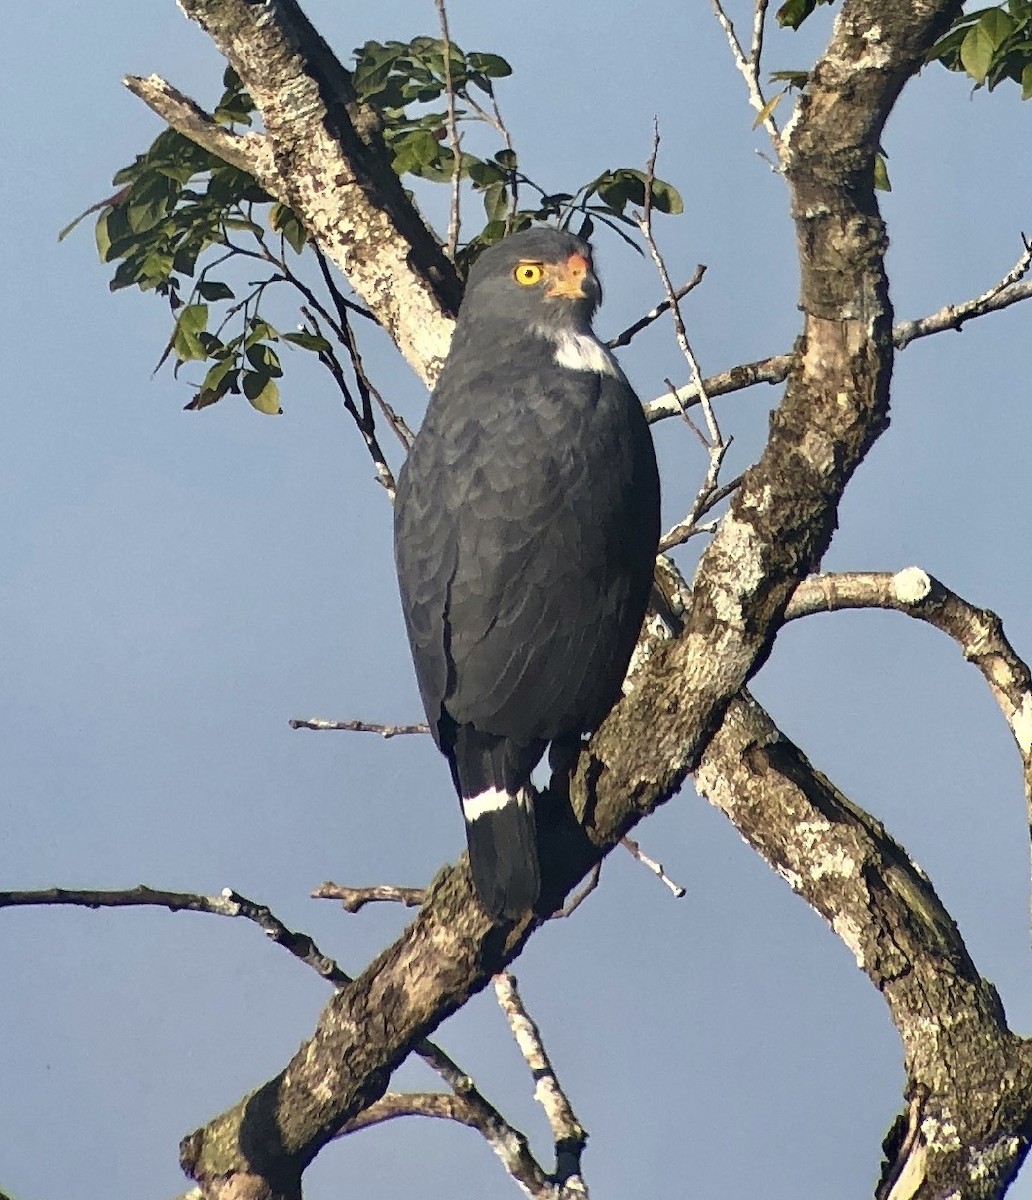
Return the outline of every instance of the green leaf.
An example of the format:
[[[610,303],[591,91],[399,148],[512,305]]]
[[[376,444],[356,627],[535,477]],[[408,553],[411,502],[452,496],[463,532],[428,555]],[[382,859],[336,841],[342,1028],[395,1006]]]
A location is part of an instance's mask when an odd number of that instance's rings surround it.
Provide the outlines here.
[[[215,301],[234,298],[234,292],[225,282],[214,280],[204,280],[197,283],[197,292],[205,301]]]
[[[277,330],[261,318],[251,318],[251,329],[244,342],[244,348],[248,349],[262,341],[278,341],[279,335]]]
[[[813,11],[816,6],[817,0],[787,0],[777,11],[776,16],[778,23],[783,27],[798,29],[803,22]]]
[[[265,343],[257,343],[246,348],[245,355],[255,371],[270,378],[282,377],[283,372],[278,356],[271,346]]]
[[[979,85],[984,83],[991,67],[996,49],[1002,44],[1014,29],[1014,22],[1004,11],[997,9],[984,11],[976,24],[971,27],[960,45],[960,60],[968,75]]]
[[[485,189],[483,195],[483,202],[486,214],[490,222],[504,222],[509,206],[509,192],[504,183],[497,183]]]
[[[208,306],[204,304],[191,304],[184,307],[181,312],[177,323],[180,328],[190,333],[198,333],[206,329],[208,317]]]
[[[98,219],[95,228],[95,236],[98,253],[101,261],[106,263],[112,245],[112,241],[109,229],[109,219],[112,214],[112,209],[102,213]]]
[[[509,62],[499,55],[488,53],[470,52],[467,57],[469,64],[472,69],[492,78],[501,78],[511,76],[513,71]]]
[[[884,191],[891,192],[892,188],[888,173],[886,156],[880,152],[876,155],[874,167],[874,179],[873,184],[875,189]]]
[[[172,347],[180,362],[204,360],[209,356],[209,349],[200,335],[206,330],[208,309],[206,304],[193,304],[183,307],[180,311],[172,337]]]
[[[271,207],[269,218],[271,227],[282,235],[286,241],[296,253],[300,254],[307,242],[308,236],[307,231],[293,211],[287,206],[277,202]]]
[[[257,372],[245,371],[242,376],[242,389],[250,404],[258,411],[268,415],[279,415],[282,411],[279,402],[279,389],[274,380]]]
[[[1022,92],[1022,100],[1027,100],[1032,98],[1032,62],[1029,62],[1023,69],[1021,78]]]
[[[198,411],[217,402],[230,392],[239,390],[238,373],[235,357],[230,355],[210,368],[205,377],[201,388],[184,408],[188,411]]]
[[[484,188],[500,182],[505,182],[508,178],[508,173],[495,163],[485,161],[468,156],[469,160],[466,169],[469,178],[476,188]]]
[[[652,182],[652,188],[653,206],[660,211],[672,215],[681,215],[684,210],[683,200],[677,189],[667,182],[655,177]]]
[[[771,72],[769,77],[771,81],[784,82],[788,85],[789,90],[804,88],[809,81],[809,72],[798,70],[782,70],[780,71]]]
[[[325,338],[307,331],[302,330],[283,334],[281,339],[313,352],[327,352],[332,349],[331,345]]]

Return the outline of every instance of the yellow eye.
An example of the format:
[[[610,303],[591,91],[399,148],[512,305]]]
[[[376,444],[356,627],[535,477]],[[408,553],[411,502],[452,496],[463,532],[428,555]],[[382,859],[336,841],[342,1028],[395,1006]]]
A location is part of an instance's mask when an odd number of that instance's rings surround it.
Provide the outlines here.
[[[521,286],[532,286],[540,282],[544,274],[543,263],[525,261],[518,264],[514,272],[514,278]]]

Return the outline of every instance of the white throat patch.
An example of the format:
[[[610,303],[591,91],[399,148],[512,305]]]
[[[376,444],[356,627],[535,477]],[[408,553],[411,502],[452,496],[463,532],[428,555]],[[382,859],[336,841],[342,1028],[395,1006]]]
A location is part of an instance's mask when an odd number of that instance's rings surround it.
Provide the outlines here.
[[[574,370],[606,374],[616,378],[622,378],[622,371],[610,352],[591,333],[571,333],[565,331],[557,335],[548,335],[555,346],[555,360],[558,365]]]

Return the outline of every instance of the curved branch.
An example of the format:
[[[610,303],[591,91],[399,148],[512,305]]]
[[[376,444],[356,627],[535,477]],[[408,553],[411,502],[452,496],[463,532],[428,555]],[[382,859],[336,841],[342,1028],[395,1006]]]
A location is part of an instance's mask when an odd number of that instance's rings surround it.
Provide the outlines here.
[[[942,308],[924,317],[895,324],[892,331],[893,346],[898,350],[905,349],[914,341],[950,330],[960,331],[967,321],[1002,310],[1032,297],[1032,281],[1019,282],[1032,266],[1032,251],[1027,250],[1003,279],[978,297]],[[793,354],[782,354],[735,367],[702,381],[702,389],[709,398],[745,389],[760,383],[779,384],[787,378],[797,357]],[[701,391],[692,383],[654,399],[644,405],[649,423],[683,414],[683,410],[701,404]]]
[[[867,572],[825,574],[804,580],[794,593],[785,614],[786,621],[821,612],[847,609],[874,608],[898,611],[931,624],[958,643],[968,661],[972,662],[984,677],[1009,726],[1022,758],[1025,791],[1032,830],[1032,671],[1011,646],[1004,633],[1001,619],[992,611],[972,605],[922,569],[913,566],[894,574]]]
[[[879,1196],[896,1200],[930,1200],[948,1195],[987,1199],[1000,1195],[1026,1155],[1032,1130],[1032,1053],[1029,1042],[1009,1033],[997,991],[976,971],[958,931],[923,872],[875,820],[840,793],[777,728],[752,698],[744,695],[732,702],[721,728],[706,749],[697,777],[697,789],[726,814],[749,843],[829,924],[855,955],[858,964],[885,998],[903,1044],[912,1112],[893,1129]]]
[[[555,1200],[555,1187],[529,1150],[526,1136],[505,1120],[497,1110],[475,1090],[466,1094],[428,1093],[388,1093],[346,1124],[337,1135],[342,1136],[400,1117],[419,1116],[452,1120],[478,1131],[501,1161],[505,1169],[530,1200]]]

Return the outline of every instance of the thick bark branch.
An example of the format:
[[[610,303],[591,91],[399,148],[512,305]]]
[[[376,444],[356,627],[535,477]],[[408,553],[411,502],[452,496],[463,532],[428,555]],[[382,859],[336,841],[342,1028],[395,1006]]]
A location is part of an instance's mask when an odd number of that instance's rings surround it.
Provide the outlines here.
[[[337,265],[402,351],[412,367],[427,381],[436,377],[450,341],[451,325],[461,293],[456,271],[400,184],[382,138],[377,115],[357,102],[350,77],[294,0],[179,0],[183,11],[205,29],[239,76],[260,110],[266,131],[264,139],[218,143],[232,155],[254,156],[254,169],[263,185],[297,213],[326,255]],[[201,110],[162,81],[133,79],[127,84],[169,122],[216,153]]]
[[[745,838],[797,892],[826,919],[885,998],[903,1043],[911,1113],[900,1119],[888,1138],[879,1197],[883,1200],[931,1200],[949,1195],[968,1200],[988,1200],[999,1195],[1024,1160],[1032,1133],[1032,1046],[1009,1032],[996,989],[978,975],[956,927],[921,870],[875,820],[840,793],[775,726],[755,701],[744,695],[733,702],[720,729],[707,748],[697,776],[697,788],[732,821]]]

